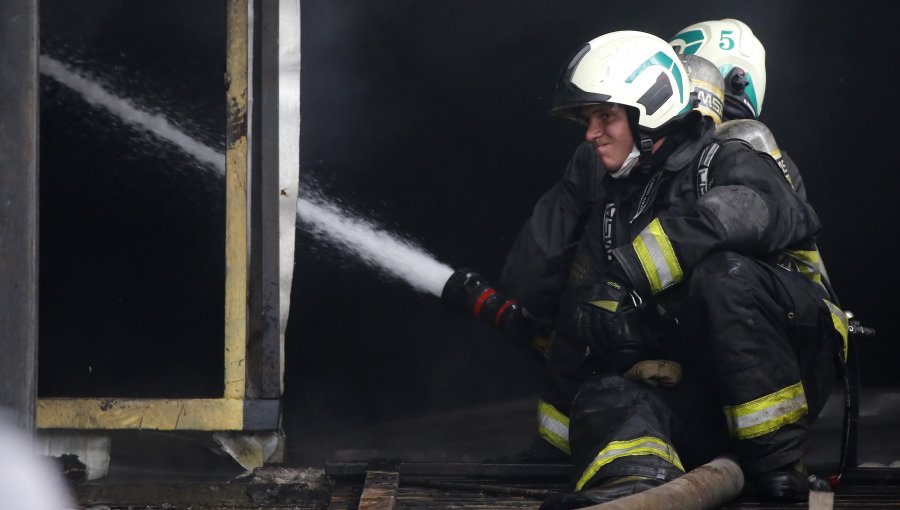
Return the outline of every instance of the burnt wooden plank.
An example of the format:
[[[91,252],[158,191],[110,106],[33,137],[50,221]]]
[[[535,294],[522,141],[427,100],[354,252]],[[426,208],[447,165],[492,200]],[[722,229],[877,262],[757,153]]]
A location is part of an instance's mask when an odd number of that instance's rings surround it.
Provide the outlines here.
[[[358,508],[360,510],[394,510],[397,500],[400,478],[399,470],[400,460],[374,459],[369,465]]]
[[[528,480],[533,482],[566,480],[570,479],[572,467],[567,464],[505,464],[450,462],[401,462],[398,467],[399,473],[404,476],[463,477]],[[360,461],[348,462],[326,461],[325,466],[325,475],[343,478],[363,477],[369,464]]]
[[[379,471],[371,471],[366,474],[366,479],[360,499],[359,510],[394,510],[397,499],[397,493],[399,486],[399,473],[395,472]]]

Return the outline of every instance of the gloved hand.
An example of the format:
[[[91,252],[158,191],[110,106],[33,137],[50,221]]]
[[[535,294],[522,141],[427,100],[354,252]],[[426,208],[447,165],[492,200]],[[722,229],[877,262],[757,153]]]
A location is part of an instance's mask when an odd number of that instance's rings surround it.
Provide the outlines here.
[[[545,359],[549,358],[549,353],[556,336],[555,330],[548,333],[537,332],[532,339],[532,348],[536,351]]]
[[[533,317],[515,299],[510,299],[498,292],[479,274],[466,268],[462,268],[454,272],[445,284],[441,296],[441,302],[446,308],[459,315],[474,317],[490,324],[495,328],[514,337],[522,339],[524,343],[540,330]]]
[[[624,373],[625,378],[635,382],[640,382],[653,387],[661,386],[666,387],[671,387],[676,385],[682,378],[682,368],[680,364],[674,361],[668,360],[645,360],[637,363]]]
[[[652,351],[653,334],[641,314],[643,303],[639,295],[628,289],[622,281],[614,278],[603,278],[601,282],[592,286],[575,314],[576,333],[590,348],[596,370],[623,374],[637,362],[648,359]]]

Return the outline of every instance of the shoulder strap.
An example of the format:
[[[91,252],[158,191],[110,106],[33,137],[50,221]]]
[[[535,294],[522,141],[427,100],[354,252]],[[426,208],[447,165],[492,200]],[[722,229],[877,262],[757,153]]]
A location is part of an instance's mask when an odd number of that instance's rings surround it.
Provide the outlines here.
[[[718,141],[714,140],[704,147],[700,154],[695,175],[695,188],[698,198],[702,197],[709,189],[710,184],[709,171],[711,164],[721,145]]]
[[[722,146],[734,143],[739,143],[752,150],[758,152],[748,141],[738,138],[727,138],[729,139],[714,140],[703,148],[698,159],[697,169],[695,175],[695,188],[698,198],[702,197],[708,191],[712,184],[712,178],[710,171],[715,157]]]
[[[613,258],[612,251],[614,247],[613,245],[614,235],[616,208],[616,204],[610,200],[605,203],[602,228],[604,247],[606,254],[607,262],[612,262]]]

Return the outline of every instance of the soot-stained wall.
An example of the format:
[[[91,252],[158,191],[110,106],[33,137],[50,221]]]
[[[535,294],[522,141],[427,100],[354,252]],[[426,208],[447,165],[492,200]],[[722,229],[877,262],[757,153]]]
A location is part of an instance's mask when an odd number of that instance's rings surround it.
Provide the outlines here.
[[[507,250],[537,198],[555,182],[582,135],[579,126],[547,115],[557,73],[573,51],[595,36],[612,30],[637,29],[666,37],[699,20],[735,17],[749,24],[767,49],[768,85],[761,118],[802,170],[809,194],[826,227],[819,244],[843,303],[881,333],[865,347],[866,385],[897,384],[891,360],[897,358],[894,290],[900,283],[891,263],[900,246],[892,232],[898,161],[893,142],[898,103],[892,100],[893,74],[886,67],[900,44],[876,22],[899,14],[893,3],[735,2],[478,1],[302,0],[303,29],[301,183],[415,240],[442,261],[454,267],[469,266],[495,282]],[[44,394],[105,393],[125,387],[140,395],[214,395],[221,383],[223,192],[221,184],[164,144],[152,143],[87,106],[57,85],[42,86],[42,254],[41,390]],[[285,428],[294,438],[535,396],[540,386],[541,360],[477,323],[448,316],[434,296],[417,293],[321,243],[300,229],[286,348]],[[45,51],[79,59],[156,109],[174,111],[192,134],[221,149],[224,129],[224,2],[43,1],[42,23]],[[88,362],[107,367],[105,378],[87,371]]]

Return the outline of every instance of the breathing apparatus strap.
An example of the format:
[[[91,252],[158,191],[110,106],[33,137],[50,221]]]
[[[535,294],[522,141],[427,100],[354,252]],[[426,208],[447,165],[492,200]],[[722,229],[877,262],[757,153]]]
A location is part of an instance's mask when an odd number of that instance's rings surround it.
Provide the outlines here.
[[[709,189],[711,181],[710,180],[709,170],[714,158],[721,146],[718,142],[714,141],[704,147],[700,154],[695,175],[695,188],[698,199],[704,195]]]
[[[613,260],[613,248],[615,224],[615,217],[617,210],[616,204],[612,201],[608,201],[605,205],[604,209],[603,224],[603,239],[607,262],[611,263]]]

